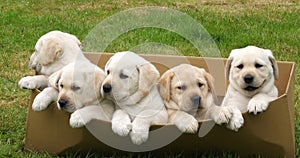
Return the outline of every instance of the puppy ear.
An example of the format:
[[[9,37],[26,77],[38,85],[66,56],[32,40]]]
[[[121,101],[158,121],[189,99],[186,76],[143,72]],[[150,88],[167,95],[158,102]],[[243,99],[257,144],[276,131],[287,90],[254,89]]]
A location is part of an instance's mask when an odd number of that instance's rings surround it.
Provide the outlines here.
[[[110,57],[108,61],[106,63],[104,67],[105,75],[107,72],[107,70],[112,59],[112,57]]]
[[[49,86],[53,87],[57,89],[59,88],[59,87],[58,83],[61,77],[62,71],[63,70],[58,70],[60,71],[57,71],[48,77],[48,80]]]
[[[217,101],[217,98],[214,85],[214,79],[212,75],[205,71],[205,78],[208,84],[209,90],[212,94],[214,101]]]
[[[139,74],[139,78],[138,89],[135,93],[130,96],[130,98],[126,104],[130,105],[135,104],[141,100],[143,98],[148,95],[153,86],[156,86],[158,78],[159,78],[159,73],[157,69],[151,63],[147,63],[142,65],[137,65],[136,68]]]
[[[233,61],[233,57],[229,57],[227,60],[225,68],[225,76],[228,81],[229,79],[230,72],[232,61]]]
[[[273,74],[276,80],[280,77],[279,76],[278,66],[274,56],[273,55],[271,50],[266,49],[265,51],[267,54],[270,61],[272,65],[273,70]]]
[[[139,73],[139,90],[145,95],[147,95],[151,89],[153,85],[157,83],[158,80],[160,75],[158,71],[155,66],[150,63],[146,63],[148,64],[138,65],[137,64],[137,69]]]
[[[98,93],[99,91],[99,96],[103,97],[101,95],[101,86],[104,80],[106,75],[105,74],[103,70],[101,69],[102,70],[98,72],[97,70],[94,75],[95,75],[95,89]]]
[[[46,66],[52,64],[58,58],[62,56],[63,50],[62,46],[56,41],[52,38],[48,39],[45,39],[42,44],[42,48],[41,48],[39,61],[41,65]]]
[[[169,101],[171,96],[171,81],[174,75],[174,71],[173,73],[171,70],[166,71],[164,74],[163,74],[159,80],[159,82],[158,86],[159,92],[164,101]]]
[[[238,51],[239,50],[236,49],[232,50],[227,60],[225,68],[225,76],[228,81],[229,79],[230,71],[232,62],[235,55],[236,53],[237,55]]]

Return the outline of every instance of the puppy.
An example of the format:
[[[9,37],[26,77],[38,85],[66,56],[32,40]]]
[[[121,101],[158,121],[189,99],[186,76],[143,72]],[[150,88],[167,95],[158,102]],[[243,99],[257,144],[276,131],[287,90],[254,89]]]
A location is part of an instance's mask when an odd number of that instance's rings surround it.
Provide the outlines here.
[[[158,91],[157,84],[159,77],[159,73],[155,66],[138,55],[132,52],[126,51],[128,52],[120,52],[113,55],[105,65],[105,71],[107,75],[102,85],[102,92],[105,97],[115,102],[117,109],[113,115],[112,122],[112,128],[113,132],[121,136],[125,136],[129,134],[133,143],[138,145],[144,142],[148,139],[150,125],[167,123],[168,115]]]
[[[187,133],[193,133],[197,132],[198,128],[198,121],[208,119],[212,119],[219,123],[223,123],[228,122],[231,115],[230,109],[220,107],[215,105],[214,101],[216,98],[214,90],[213,81],[213,77],[203,69],[187,64],[181,64],[170,69],[164,73],[161,77],[159,81],[159,91],[163,99],[169,115],[169,123],[175,124],[180,131]]]
[[[88,60],[84,56],[81,50],[81,44],[79,40],[73,35],[59,31],[52,31],[40,37],[35,46],[35,52],[31,55],[30,60],[29,67],[35,70],[38,75],[32,76],[27,76],[22,78],[19,82],[19,86],[24,89],[39,89],[44,91],[38,94],[33,103],[32,107],[34,111],[40,111],[45,109],[52,101],[56,100],[57,92],[52,88],[48,88],[48,76],[62,68],[64,66],[76,60]]]
[[[103,100],[100,91],[101,85],[105,77],[104,71],[95,65],[89,62],[80,61],[76,61],[67,65],[60,70],[56,72],[49,77],[49,81],[50,85],[59,90],[58,98],[57,103],[58,108],[67,112],[72,113],[70,119],[70,124],[73,128],[80,127],[84,126],[93,119],[98,119],[103,120],[110,121],[114,111],[114,107],[111,101]]]
[[[257,114],[266,110],[270,102],[276,99],[278,95],[278,90],[274,84],[274,80],[278,78],[278,67],[274,57],[269,49],[264,49],[253,46],[249,46],[244,48],[232,50],[228,59],[226,66],[226,75],[230,83],[227,90],[225,97],[222,103],[222,106],[233,106],[239,108],[239,113],[235,113],[232,118],[229,125],[230,129],[236,129],[235,124],[239,120],[243,118],[241,113],[246,112]]]

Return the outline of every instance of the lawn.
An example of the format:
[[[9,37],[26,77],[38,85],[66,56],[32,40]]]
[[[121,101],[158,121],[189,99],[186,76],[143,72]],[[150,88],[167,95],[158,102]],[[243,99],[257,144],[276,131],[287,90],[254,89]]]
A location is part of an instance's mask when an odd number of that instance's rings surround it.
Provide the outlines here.
[[[207,30],[214,40],[220,51],[222,57],[228,57],[230,50],[249,45],[255,45],[264,48],[271,49],[278,60],[296,62],[295,108],[296,146],[296,154],[300,156],[300,100],[299,96],[300,88],[300,53],[299,49],[300,39],[300,3],[295,0],[281,0],[269,1],[257,0],[253,1],[241,0],[222,0],[205,1],[187,0],[179,2],[173,2],[169,0],[129,1],[115,1],[103,0],[99,2],[89,1],[73,1],[69,0],[63,1],[31,1],[3,0],[0,5],[0,78],[1,87],[0,90],[0,157],[50,157],[48,153],[23,152],[27,111],[30,91],[20,89],[17,84],[19,79],[23,76],[35,74],[28,67],[28,60],[30,55],[33,51],[35,43],[40,36],[52,30],[61,30],[76,35],[84,44],[84,39],[93,28],[105,19],[115,14],[128,9],[137,7],[154,6],[166,7],[177,10],[191,17],[203,26]],[[137,48],[145,43],[161,43],[175,49],[185,55],[197,55],[197,50],[189,41],[175,33],[167,30],[156,28],[140,28],[126,32],[113,41],[105,50],[105,52],[115,52]],[[65,157],[72,157],[77,155],[69,152]],[[228,153],[228,157],[236,157],[237,155]],[[91,154],[86,157],[92,157],[96,155]],[[225,155],[219,155],[220,158]]]

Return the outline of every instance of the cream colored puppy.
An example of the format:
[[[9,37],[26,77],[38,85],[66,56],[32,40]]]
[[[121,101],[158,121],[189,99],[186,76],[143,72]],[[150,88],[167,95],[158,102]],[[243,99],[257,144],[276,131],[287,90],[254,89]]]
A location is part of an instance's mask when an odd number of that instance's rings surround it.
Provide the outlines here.
[[[274,57],[269,49],[264,49],[253,46],[249,46],[244,48],[232,50],[228,59],[226,66],[226,75],[230,83],[228,87],[227,92],[223,101],[222,106],[232,106],[237,107],[240,111],[239,113],[235,113],[229,124],[229,127],[236,130],[238,128],[234,124],[239,120],[243,118],[241,112],[247,112],[256,114],[262,112],[266,110],[270,102],[276,99],[278,95],[278,91],[274,84],[274,80],[278,78],[278,67]]]
[[[113,55],[105,65],[105,71],[107,76],[102,85],[102,92],[105,97],[112,100],[116,104],[118,109],[115,112],[112,119],[112,128],[113,132],[121,136],[127,136],[130,132],[131,139],[134,144],[140,144],[144,142],[148,139],[150,125],[167,123],[168,115],[158,91],[157,86],[157,82],[159,78],[159,73],[155,67],[149,62],[135,53],[127,51],[128,52],[120,52]]]
[[[48,83],[46,77],[57,71],[66,65],[78,59],[82,59],[83,55],[81,49],[81,43],[76,36],[66,33],[59,31],[52,31],[40,37],[35,46],[35,50],[31,56],[30,59],[29,67],[35,70],[38,75],[34,76],[28,76],[21,79],[19,83],[19,87],[26,89],[37,89],[47,87]]]
[[[38,75],[32,76],[27,76],[22,78],[19,82],[19,87],[26,89],[37,89],[44,90],[39,94],[38,94],[33,103],[32,107],[34,111],[40,111],[45,109],[52,101],[56,100],[57,95],[57,91],[52,88],[48,88],[48,76],[57,71],[66,65],[77,60],[87,60],[84,56],[81,50],[81,44],[77,37],[73,35],[59,31],[52,31],[40,37],[35,46],[35,50],[30,59],[30,68],[34,69]]]
[[[105,77],[104,71],[95,65],[89,62],[80,61],[76,61],[67,65],[57,72],[56,72],[49,77],[49,83],[55,88],[59,90],[57,105],[59,109],[72,113],[70,119],[70,124],[73,128],[80,127],[84,126],[93,119],[98,119],[103,120],[110,121],[114,110],[114,106],[111,101],[104,100],[100,93],[101,85]]]
[[[227,123],[231,117],[231,113],[230,109],[220,107],[215,105],[215,95],[213,83],[213,77],[203,69],[187,64],[181,64],[170,69],[164,73],[161,77],[159,81],[159,89],[161,96],[162,96],[169,115],[169,122],[176,125],[179,130],[183,132],[190,133],[196,133],[198,129],[198,121],[208,119],[212,119],[219,123]]]

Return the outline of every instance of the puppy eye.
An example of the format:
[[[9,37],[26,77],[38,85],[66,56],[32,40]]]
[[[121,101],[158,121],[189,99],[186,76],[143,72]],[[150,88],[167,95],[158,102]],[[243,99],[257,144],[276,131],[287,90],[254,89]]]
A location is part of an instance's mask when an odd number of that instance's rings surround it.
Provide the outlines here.
[[[119,76],[121,79],[125,79],[129,77],[128,76],[122,73],[121,72]]]
[[[107,69],[107,75],[111,74],[110,73],[109,69],[108,71]]]
[[[237,66],[237,68],[242,69],[243,69],[244,65],[242,64],[241,64]]]
[[[63,84],[60,84],[60,87],[63,88],[64,87]]]
[[[177,86],[176,88],[179,90],[185,90],[186,88],[186,86]]]
[[[75,85],[73,85],[72,88],[73,91],[76,91],[80,89],[80,87]]]
[[[197,83],[199,84],[197,84],[199,88],[203,86],[203,84],[199,82]]]
[[[255,66],[256,68],[260,68],[264,66],[263,65],[256,63]]]

